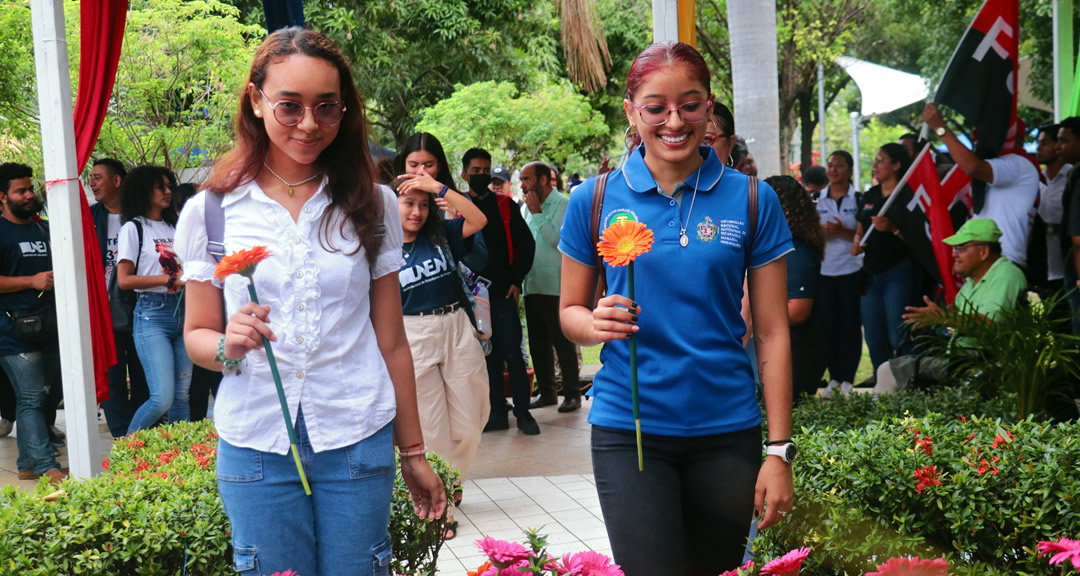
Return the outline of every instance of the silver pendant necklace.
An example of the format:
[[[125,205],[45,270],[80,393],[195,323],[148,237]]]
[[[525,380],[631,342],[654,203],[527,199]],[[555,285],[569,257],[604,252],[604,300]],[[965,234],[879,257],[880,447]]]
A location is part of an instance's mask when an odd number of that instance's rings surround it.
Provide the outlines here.
[[[290,183],[279,175],[264,161],[264,165],[270,173],[288,187],[287,193],[291,197],[295,195],[295,187],[308,183],[321,175],[321,171],[319,171],[307,178],[295,183]]]
[[[704,159],[702,162],[697,172],[697,176],[695,180],[694,191],[692,198],[691,204],[685,223],[681,223],[680,232],[680,237],[679,242],[682,247],[687,247],[689,242],[686,231],[692,216],[692,212],[696,199],[696,195],[698,191],[698,185],[700,181],[700,172],[704,165]]]

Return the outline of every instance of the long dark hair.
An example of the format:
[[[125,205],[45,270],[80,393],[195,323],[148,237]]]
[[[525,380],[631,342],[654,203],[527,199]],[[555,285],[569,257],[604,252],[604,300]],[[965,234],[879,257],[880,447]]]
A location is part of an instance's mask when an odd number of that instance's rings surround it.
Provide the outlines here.
[[[177,212],[175,208],[177,199],[177,180],[172,171],[164,167],[151,165],[142,165],[131,170],[123,180],[121,186],[121,219],[123,223],[140,216],[144,217],[148,214],[151,204],[151,199],[155,191],[165,186],[170,187],[172,194],[172,202],[170,206],[162,210],[161,216],[164,221],[173,226],[177,224]]]
[[[881,146],[880,149],[885,155],[889,157],[892,162],[896,162],[900,165],[896,176],[898,180],[904,176],[908,170],[911,164],[911,158],[906,148],[902,144],[891,142]]]
[[[453,190],[457,189],[443,148],[436,136],[426,132],[416,132],[409,137],[394,159],[394,168],[397,175],[406,174],[406,158],[415,151],[426,151],[434,156],[438,165],[435,180]]]
[[[442,216],[438,213],[439,209],[435,201],[435,194],[426,193],[429,203],[429,211],[428,216],[419,231],[418,235],[426,235],[430,237],[433,245],[437,245],[445,239],[445,229]],[[394,178],[388,186],[392,189],[396,196],[400,197],[399,187],[405,180],[398,178]]]
[[[824,233],[821,227],[819,214],[809,194],[801,184],[791,176],[771,176],[764,181],[776,191],[785,215],[791,232],[794,239],[804,242],[814,249],[819,259],[823,259],[825,242]]]
[[[205,188],[215,193],[227,193],[253,180],[260,172],[270,148],[270,141],[263,122],[275,120],[255,117],[247,84],[262,88],[270,65],[290,55],[302,55],[326,61],[338,70],[341,89],[341,103],[346,109],[337,136],[316,160],[316,165],[327,178],[331,209],[340,209],[345,217],[341,223],[341,233],[347,223],[351,223],[359,240],[359,247],[365,248],[368,261],[373,263],[377,254],[376,230],[383,212],[381,196],[375,186],[376,176],[368,145],[368,129],[363,98],[356,88],[349,64],[337,46],[327,36],[295,26],[274,31],[256,50],[247,82],[241,91],[236,119],[234,148],[217,161]],[[329,227],[333,219],[323,219],[322,235],[329,250],[337,250],[330,241]]]

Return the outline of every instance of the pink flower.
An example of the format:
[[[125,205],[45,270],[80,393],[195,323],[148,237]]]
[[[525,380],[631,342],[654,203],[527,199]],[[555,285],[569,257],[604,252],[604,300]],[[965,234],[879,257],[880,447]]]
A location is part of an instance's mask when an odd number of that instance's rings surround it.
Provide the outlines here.
[[[753,569],[755,565],[753,561],[749,560],[742,566],[738,568],[733,570],[727,571],[718,576],[740,576],[749,575]]]
[[[910,558],[892,558],[879,566],[877,572],[868,573],[864,576],[948,576],[948,562],[943,558],[939,558],[922,560],[918,557]]]
[[[523,560],[529,559],[529,551],[520,543],[497,540],[489,536],[476,542],[478,548],[488,557],[494,562],[503,565],[511,565]]]
[[[298,576],[300,575],[296,572],[291,570],[287,570],[283,572],[278,572],[271,575],[269,576]]]
[[[1058,564],[1070,559],[1074,567],[1080,569],[1080,540],[1075,540],[1063,538],[1056,542],[1050,541],[1040,541],[1037,547],[1040,556],[1047,554],[1057,552],[1049,560],[1049,564]]]
[[[534,576],[531,572],[522,571],[521,569],[528,569],[529,565],[529,560],[520,560],[506,567],[499,571],[497,576]],[[496,574],[493,570],[491,574]]]
[[[566,575],[571,576],[624,576],[620,566],[611,564],[611,558],[594,551],[584,551],[577,554],[568,554],[563,559],[563,564],[567,570]]]
[[[785,575],[797,575],[802,563],[811,551],[811,548],[803,547],[789,552],[782,557],[774,560],[762,567],[761,574],[769,574],[778,576]]]

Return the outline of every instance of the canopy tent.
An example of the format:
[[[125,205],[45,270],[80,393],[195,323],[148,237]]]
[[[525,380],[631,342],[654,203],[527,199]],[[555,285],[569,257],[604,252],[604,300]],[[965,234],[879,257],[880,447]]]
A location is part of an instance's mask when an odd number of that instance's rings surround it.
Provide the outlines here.
[[[863,118],[878,116],[926,99],[929,94],[930,80],[920,76],[847,56],[842,56],[836,59],[836,63],[850,75],[860,90],[862,103],[860,114]]]

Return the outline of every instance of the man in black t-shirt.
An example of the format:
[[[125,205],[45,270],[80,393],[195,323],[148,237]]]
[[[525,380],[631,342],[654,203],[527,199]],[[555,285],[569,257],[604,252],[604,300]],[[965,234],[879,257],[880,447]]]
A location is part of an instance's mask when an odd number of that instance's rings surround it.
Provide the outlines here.
[[[1062,251],[1064,255],[1064,289],[1070,290],[1075,286],[1080,286],[1079,274],[1080,252],[1080,198],[1075,197],[1080,190],[1080,185],[1077,181],[1080,176],[1080,170],[1074,168],[1067,179],[1062,201],[1063,218]],[[1058,137],[1055,146],[1059,158],[1069,164],[1080,165],[1080,117],[1073,116],[1065,119],[1059,124]],[[1074,291],[1069,294],[1069,301],[1072,317],[1073,334],[1080,334],[1080,291]]]
[[[33,341],[17,334],[14,323],[19,316],[51,311],[54,319],[53,278],[48,228],[37,217],[44,204],[35,193],[31,179],[33,171],[26,165],[8,163],[0,165],[0,202],[4,206],[0,221],[0,342],[0,364],[14,386],[17,400],[18,477],[23,480],[32,480],[44,475],[51,483],[58,483],[68,474],[57,463],[50,441],[45,416],[50,385],[57,385],[59,362],[54,321],[51,335],[46,334],[42,341]],[[39,316],[35,320],[42,321],[45,317]]]

